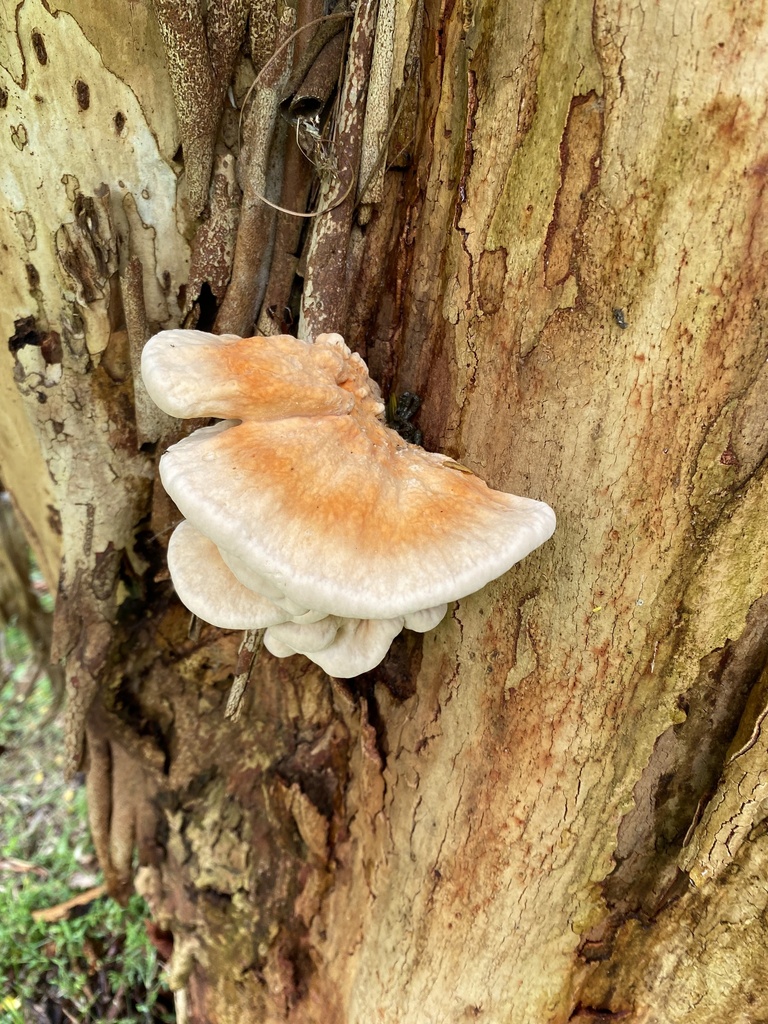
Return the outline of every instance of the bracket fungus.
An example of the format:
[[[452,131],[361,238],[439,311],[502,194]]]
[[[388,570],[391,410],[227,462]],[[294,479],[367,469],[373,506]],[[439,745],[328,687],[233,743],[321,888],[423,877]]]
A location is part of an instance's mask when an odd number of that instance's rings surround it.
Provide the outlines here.
[[[312,344],[289,336],[244,338],[171,329],[154,336],[143,349],[142,373],[149,395],[164,412],[179,418],[216,418],[221,422],[201,428],[168,449],[159,462],[162,483],[186,519],[175,530],[167,550],[170,573],[180,599],[198,618],[225,629],[265,629],[264,646],[278,658],[301,652],[333,676],[347,678],[376,667],[402,628],[424,632],[439,624],[449,604],[485,586],[549,538],[555,529],[554,511],[542,502],[496,491],[448,457],[412,445],[386,426],[382,398],[364,363],[337,334],[321,334]]]

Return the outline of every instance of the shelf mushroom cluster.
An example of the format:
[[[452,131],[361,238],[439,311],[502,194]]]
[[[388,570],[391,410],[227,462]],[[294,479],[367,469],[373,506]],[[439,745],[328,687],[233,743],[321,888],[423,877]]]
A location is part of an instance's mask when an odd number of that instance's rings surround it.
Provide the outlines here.
[[[166,413],[179,418],[218,418],[221,422],[197,430],[171,448],[160,458],[161,481],[186,519],[174,530],[168,549],[169,570],[180,599],[198,618],[225,629],[265,629],[264,646],[279,658],[301,652],[332,676],[348,678],[377,666],[402,628],[425,632],[438,624],[450,603],[483,587],[549,538],[555,529],[555,513],[545,503],[496,491],[449,458],[408,443],[386,425],[379,389],[362,361],[337,334],[321,334],[313,344],[288,336],[246,338],[172,329],[152,337],[142,353],[142,376],[151,398]]]

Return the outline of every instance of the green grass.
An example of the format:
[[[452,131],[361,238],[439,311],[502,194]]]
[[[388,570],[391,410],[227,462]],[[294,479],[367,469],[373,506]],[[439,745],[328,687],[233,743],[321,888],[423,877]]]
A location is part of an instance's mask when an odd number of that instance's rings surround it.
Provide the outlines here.
[[[61,732],[55,720],[43,726],[54,700],[48,680],[43,678],[23,700],[30,666],[23,637],[11,629],[5,635],[5,656],[17,666],[0,690],[0,1024],[28,1024],[50,1020],[76,1021],[80,1024],[108,1020],[124,1024],[172,1022],[171,1001],[154,948],[147,937],[144,923],[148,916],[146,905],[135,895],[125,909],[105,896],[71,912],[69,918],[55,923],[35,922],[31,912],[56,905],[102,881],[88,832],[85,789],[82,785],[66,785],[62,777]]]

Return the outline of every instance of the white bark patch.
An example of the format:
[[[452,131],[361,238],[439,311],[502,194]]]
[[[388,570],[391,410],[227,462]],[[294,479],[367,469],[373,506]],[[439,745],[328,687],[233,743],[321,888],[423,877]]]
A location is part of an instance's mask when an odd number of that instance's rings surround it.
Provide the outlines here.
[[[7,95],[5,129],[0,135],[0,180],[6,201],[0,213],[0,233],[10,248],[0,256],[0,267],[7,287],[2,329],[10,338],[13,319],[33,314],[49,328],[59,329],[74,298],[80,300],[79,283],[59,267],[53,237],[61,224],[65,230],[74,223],[73,206],[77,193],[93,197],[104,184],[109,188],[110,215],[123,244],[128,240],[129,227],[121,201],[130,194],[141,222],[155,229],[150,268],[165,302],[154,302],[148,313],[166,324],[168,316],[177,313],[175,295],[187,275],[187,248],[176,225],[176,176],[163,159],[136,96],[127,85],[104,67],[100,57],[72,17],[62,12],[53,17],[39,0],[26,0],[18,12],[17,29],[18,61],[15,55],[0,67],[0,87]],[[110,298],[107,279],[85,304],[93,314],[87,344],[95,357],[106,347],[108,336],[102,304]],[[38,294],[45,296],[45,309],[38,308],[23,272],[31,256],[38,276]],[[122,245],[121,263],[128,246]]]

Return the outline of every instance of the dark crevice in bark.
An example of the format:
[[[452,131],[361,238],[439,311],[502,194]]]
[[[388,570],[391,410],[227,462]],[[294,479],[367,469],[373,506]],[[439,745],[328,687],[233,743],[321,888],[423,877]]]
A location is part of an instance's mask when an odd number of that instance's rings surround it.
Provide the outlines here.
[[[404,629],[394,640],[387,656],[383,662],[373,670],[372,675],[376,683],[382,683],[397,702],[409,700],[416,692],[416,682],[421,665],[423,636]]]
[[[302,740],[296,743],[295,748],[275,763],[274,774],[288,786],[296,783],[318,811],[329,821],[341,810],[346,779],[349,737],[340,722],[332,721],[322,732],[311,740]]]
[[[27,345],[36,346],[41,345],[44,335],[37,328],[36,319],[32,316],[27,316],[14,321],[14,333],[8,340],[8,347],[10,352],[15,354]]]
[[[209,284],[205,281],[201,287],[196,303],[198,310],[196,329],[203,331],[211,331],[218,311],[218,304]]]
[[[634,916],[647,923],[688,889],[687,875],[679,870],[677,861],[688,834],[715,788],[735,739],[749,736],[760,709],[749,699],[768,659],[768,595],[764,595],[751,606],[742,635],[702,659],[698,679],[688,692],[680,697],[680,705],[687,715],[685,721],[669,728],[657,741],[652,756],[634,791],[635,807],[621,822],[615,855],[616,867],[602,885],[606,901],[612,909],[611,917],[585,935],[579,951],[585,960],[599,960],[609,958],[613,937],[623,921]]]
[[[599,1024],[623,1020],[627,1019],[634,1012],[628,1009],[614,1010],[586,1005],[579,1003],[568,1019],[569,1021],[575,1021],[579,1024]]]

